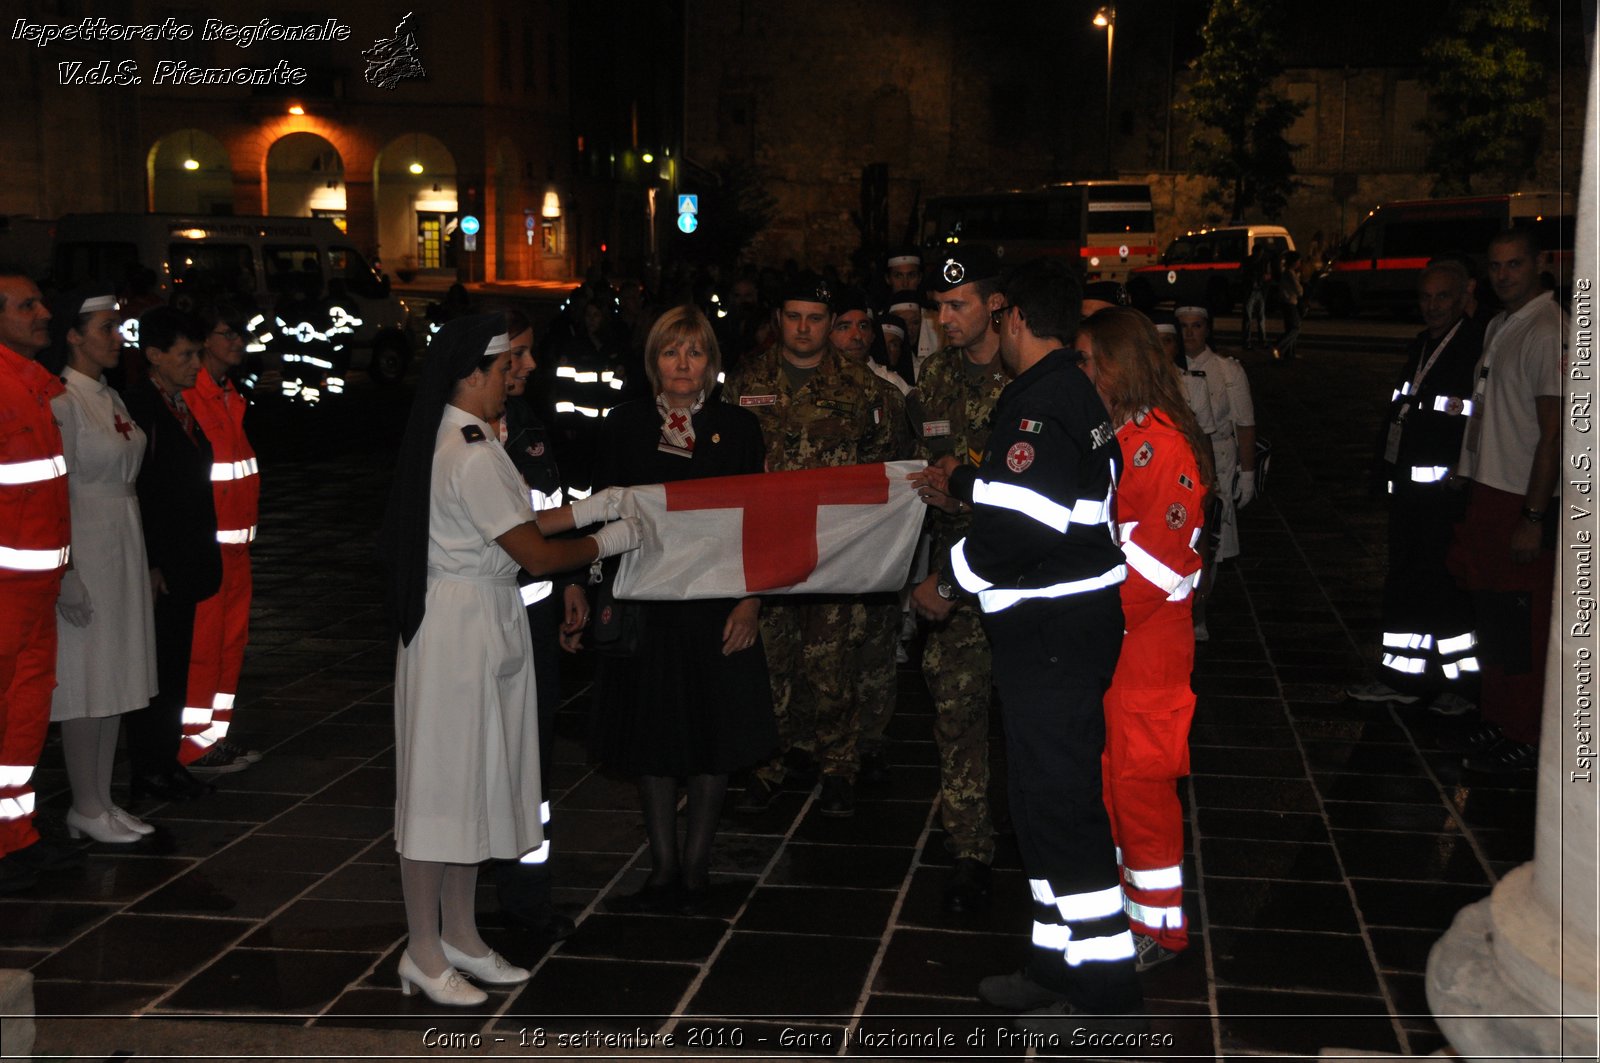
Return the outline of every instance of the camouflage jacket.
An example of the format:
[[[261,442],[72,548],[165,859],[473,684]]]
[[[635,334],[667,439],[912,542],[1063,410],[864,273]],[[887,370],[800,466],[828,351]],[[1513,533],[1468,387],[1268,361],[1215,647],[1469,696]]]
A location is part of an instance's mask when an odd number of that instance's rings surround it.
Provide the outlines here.
[[[918,383],[922,414],[922,424],[916,425],[922,454],[930,463],[947,454],[968,465],[978,466],[989,437],[996,402],[1007,381],[998,354],[975,381],[969,371],[964,350],[947,346],[926,359]],[[935,557],[941,555],[969,530],[970,514],[952,515],[930,507],[930,526],[935,538]]]
[[[769,472],[871,463],[895,459],[894,411],[886,405],[883,386],[867,368],[844,358],[828,347],[812,377],[799,390],[791,390],[780,349],[776,346],[743,363],[724,386],[723,400],[754,412],[761,425],[766,448],[766,466]]]

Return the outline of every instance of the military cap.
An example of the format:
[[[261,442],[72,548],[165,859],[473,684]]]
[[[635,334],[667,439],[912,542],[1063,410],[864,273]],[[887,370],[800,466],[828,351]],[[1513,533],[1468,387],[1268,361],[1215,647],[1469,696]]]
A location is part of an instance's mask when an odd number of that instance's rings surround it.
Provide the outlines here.
[[[990,248],[979,245],[968,248],[956,246],[949,248],[943,260],[933,262],[927,285],[928,290],[935,292],[947,292],[965,284],[998,277],[1002,271],[1000,260]]]
[[[885,267],[890,268],[899,265],[914,264],[920,266],[922,262],[921,252],[917,248],[909,246],[891,251],[886,259]]]
[[[1114,280],[1101,280],[1086,284],[1083,291],[1083,302],[1096,301],[1115,306],[1128,306],[1131,300],[1124,285]]]
[[[1163,310],[1154,310],[1148,314],[1157,332],[1172,335],[1178,335],[1178,329],[1175,315],[1171,312]]]
[[[831,306],[832,300],[832,293],[828,285],[819,275],[809,272],[799,274],[785,285],[780,304],[792,301],[818,303]]]
[[[833,297],[829,302],[830,311],[836,315],[858,310],[866,312],[870,318],[872,314],[865,292],[855,286],[843,286],[833,291]]]

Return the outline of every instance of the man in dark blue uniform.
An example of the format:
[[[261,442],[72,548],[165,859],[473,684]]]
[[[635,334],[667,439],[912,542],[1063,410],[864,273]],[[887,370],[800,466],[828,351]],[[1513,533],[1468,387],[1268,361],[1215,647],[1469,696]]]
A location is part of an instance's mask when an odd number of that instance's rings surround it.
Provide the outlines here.
[[[1031,953],[1023,971],[983,979],[978,994],[991,1004],[1021,1013],[1013,1024],[1027,1033],[1060,1033],[1086,1016],[1129,1016],[1127,1024],[1140,1025],[1142,998],[1135,972],[1135,954],[1101,789],[1101,756],[1106,736],[1102,704],[1119,655],[1124,623],[1118,587],[1127,575],[1112,516],[1112,496],[1122,458],[1108,414],[1071,349],[1082,306],[1079,285],[1063,266],[1039,259],[1014,269],[1001,284],[1005,304],[993,314],[1000,332],[1000,355],[1014,379],[1000,395],[981,464],[958,467],[949,457],[919,476],[928,492],[942,491],[974,507],[969,533],[951,548],[945,569],[956,583],[940,593],[976,595],[993,650],[994,679],[1005,720],[1011,813],[1035,904]]]

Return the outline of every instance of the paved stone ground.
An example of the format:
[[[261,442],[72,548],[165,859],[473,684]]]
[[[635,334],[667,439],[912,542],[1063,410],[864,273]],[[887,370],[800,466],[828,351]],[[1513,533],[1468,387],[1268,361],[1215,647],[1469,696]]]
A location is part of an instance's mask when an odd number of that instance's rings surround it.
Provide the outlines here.
[[[581,743],[590,671],[582,658],[566,670],[554,777],[558,902],[582,923],[571,939],[539,955],[482,900],[487,939],[517,962],[537,964],[533,981],[477,1010],[444,1015],[395,988],[405,928],[392,841],[392,648],[384,639],[372,542],[404,407],[390,397],[362,391],[335,417],[263,412],[264,511],[256,554],[257,599],[235,733],[268,756],[200,802],[137,808],[161,829],[137,847],[90,846],[86,868],[49,878],[32,893],[0,899],[0,964],[34,974],[40,1054],[446,1054],[422,1044],[425,1029],[482,1037],[480,1053],[623,1055],[601,1044],[558,1045],[559,1034],[671,1035],[670,1052],[696,1056],[780,1054],[783,1029],[808,1034],[815,1055],[1025,1055],[973,993],[979,976],[1015,967],[1027,944],[1027,889],[1009,837],[1001,841],[992,914],[949,917],[938,906],[945,857],[933,799],[938,781],[926,693],[915,671],[902,671],[889,783],[864,792],[853,820],[816,816],[810,791],[790,790],[763,816],[726,815],[716,854],[713,904],[698,918],[608,915],[604,897],[636,888],[647,864],[632,786],[587,767]],[[1485,787],[1461,778],[1457,726],[1436,725],[1424,712],[1344,702],[1340,691],[1375,662],[1384,519],[1363,475],[1396,356],[1309,350],[1303,362],[1279,367],[1248,359],[1263,432],[1277,447],[1266,497],[1243,514],[1244,556],[1225,572],[1212,605],[1212,640],[1199,650],[1192,776],[1181,785],[1190,830],[1185,874],[1194,945],[1184,957],[1144,976],[1155,1031],[1171,1035],[1171,1046],[1107,1054],[1119,1059],[1312,1054],[1325,1045],[1424,1055],[1442,1045],[1422,992],[1427,951],[1456,913],[1532,852],[1532,783]],[[39,770],[42,829],[60,834],[68,797],[55,745]],[[941,1052],[866,1044],[862,1033],[929,1036],[935,1029],[956,1039]],[[543,1030],[543,1045],[523,1044],[521,1031]]]

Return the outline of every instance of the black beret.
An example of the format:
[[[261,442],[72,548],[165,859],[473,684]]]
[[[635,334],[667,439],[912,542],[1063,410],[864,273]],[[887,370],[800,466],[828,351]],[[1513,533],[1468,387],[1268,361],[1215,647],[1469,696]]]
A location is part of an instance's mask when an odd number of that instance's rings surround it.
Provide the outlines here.
[[[1119,282],[1111,280],[1101,280],[1086,284],[1083,291],[1083,297],[1084,301],[1095,300],[1117,306],[1126,306],[1130,304],[1130,298],[1124,285]]]
[[[799,274],[784,286],[781,302],[785,303],[790,301],[820,303],[828,306],[832,301],[832,292],[824,280],[816,274],[807,272]]]
[[[965,284],[998,277],[1002,271],[1000,260],[990,248],[979,245],[969,247],[953,246],[948,248],[942,261],[935,260],[928,272],[926,288],[933,292],[946,292]]]
[[[833,292],[833,297],[829,304],[831,312],[836,315],[854,311],[866,311],[871,317],[871,310],[865,292],[855,286],[843,286]]]

